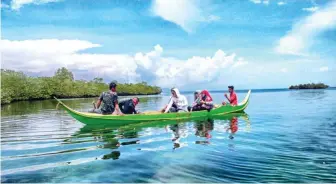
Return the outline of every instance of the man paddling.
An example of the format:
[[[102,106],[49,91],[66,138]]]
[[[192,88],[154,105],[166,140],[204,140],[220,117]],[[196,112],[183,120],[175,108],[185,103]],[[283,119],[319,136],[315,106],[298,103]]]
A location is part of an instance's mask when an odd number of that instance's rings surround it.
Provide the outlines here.
[[[238,99],[237,101],[237,96],[235,92],[234,91],[234,86],[228,86],[229,94],[230,92],[230,96],[229,98],[227,94],[224,94],[224,95],[232,106],[236,106],[238,103],[237,104]],[[228,103],[224,102],[221,104],[225,105]]]
[[[135,97],[131,99],[124,99],[119,102],[119,106],[121,111],[123,112],[121,113],[128,114],[139,114],[139,110],[138,112],[135,108],[136,106],[139,102],[139,98]]]
[[[102,115],[112,114],[123,115],[119,108],[117,92],[116,91],[117,84],[113,82],[112,81],[109,85],[109,87],[110,91],[104,92],[101,94],[93,110],[89,112],[104,114]],[[99,108],[102,102],[103,102],[102,108],[99,111]]]

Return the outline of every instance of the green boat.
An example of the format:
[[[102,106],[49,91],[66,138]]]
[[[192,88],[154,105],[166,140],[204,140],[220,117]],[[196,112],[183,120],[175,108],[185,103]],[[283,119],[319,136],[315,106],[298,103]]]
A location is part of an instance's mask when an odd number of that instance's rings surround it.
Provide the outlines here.
[[[88,133],[93,134],[97,134],[101,133],[101,134],[113,132],[113,130],[118,130],[118,132],[133,131],[139,131],[144,128],[152,128],[150,127],[161,128],[170,125],[171,125],[188,122],[200,123],[207,122],[215,120],[220,120],[229,121],[233,119],[234,118],[240,118],[244,120],[245,122],[249,122],[249,118],[247,114],[243,112],[239,113],[233,113],[222,115],[211,115],[213,116],[209,118],[207,117],[201,117],[189,119],[181,120],[175,120],[155,121],[133,123],[122,126],[114,126],[116,125],[110,123],[106,124],[96,124],[92,125],[92,124],[82,127],[79,132],[75,133],[80,135]]]
[[[250,89],[243,101],[236,106],[226,105],[219,105],[209,111],[205,110],[203,111],[199,111],[176,113],[162,113],[158,111],[145,112],[141,114],[119,115],[104,115],[92,113],[82,112],[77,111],[71,108],[66,105],[61,101],[55,97],[61,107],[74,118],[79,121],[83,123],[88,125],[101,124],[105,124],[105,125],[110,123],[117,126],[122,126],[134,123],[152,121],[178,120],[192,119],[204,117],[210,117],[217,115],[221,115],[233,113],[243,112],[246,108],[249,102],[249,99],[251,91]]]

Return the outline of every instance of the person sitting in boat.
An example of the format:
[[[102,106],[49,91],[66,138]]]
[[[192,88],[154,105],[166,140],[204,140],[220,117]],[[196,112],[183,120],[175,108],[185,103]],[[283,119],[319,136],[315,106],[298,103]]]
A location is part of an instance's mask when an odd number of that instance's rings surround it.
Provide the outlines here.
[[[207,90],[203,90],[200,94],[200,101],[195,104],[192,109],[192,111],[209,110],[211,110],[213,107],[213,100],[210,94]]]
[[[172,95],[168,104],[168,106],[167,104],[163,110],[162,108],[162,112],[166,113],[169,112],[188,112],[187,106],[188,108],[188,102],[185,96],[180,94],[179,90],[176,88],[172,88],[171,91]]]
[[[207,90],[203,90],[201,93],[201,99],[202,97],[200,104],[201,102],[201,109],[204,110],[211,110],[213,107],[213,100],[210,94]]]
[[[137,114],[140,112],[135,109],[136,106],[139,102],[139,98],[135,97],[131,99],[124,99],[119,102],[119,106],[122,113],[127,114]]]
[[[236,94],[234,90],[234,86],[228,86],[228,90],[230,94],[230,99],[226,93],[224,95],[232,106],[236,106],[238,103],[237,95]],[[221,104],[225,105],[228,103],[224,102]]]
[[[110,91],[104,92],[101,94],[97,102],[94,106],[94,109],[91,111],[89,112],[97,113],[105,115],[110,114],[116,114],[120,115],[124,114],[120,111],[118,101],[118,96],[116,90],[117,84],[113,82],[112,81],[109,85],[109,87]],[[99,108],[99,106],[100,108],[102,101],[103,103],[103,104],[100,110]]]
[[[194,93],[194,101],[192,105],[193,106],[188,106],[188,111],[191,111],[193,107],[200,103],[201,95],[200,97],[201,93],[201,90],[196,90]]]

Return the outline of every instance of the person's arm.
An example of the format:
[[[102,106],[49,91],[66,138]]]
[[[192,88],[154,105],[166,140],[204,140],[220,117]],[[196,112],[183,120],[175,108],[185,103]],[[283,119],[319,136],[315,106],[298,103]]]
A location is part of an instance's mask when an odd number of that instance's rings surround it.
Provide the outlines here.
[[[231,101],[227,94],[225,94],[225,96],[230,103],[231,103]]]
[[[116,101],[115,104],[115,111],[117,115],[123,115],[123,114],[120,109],[119,106],[118,101]]]
[[[116,95],[115,95],[113,100],[115,104],[115,111],[114,112],[118,115],[123,115],[123,114],[120,109],[119,106],[118,100],[118,96]]]
[[[167,105],[165,110],[164,113],[167,113],[172,106],[173,102],[173,100],[171,97],[169,104]]]
[[[136,106],[133,102],[133,100],[130,105],[131,105],[132,109],[132,114],[138,114],[139,113],[135,108]]]
[[[205,105],[213,105],[213,101],[207,101],[206,100]]]
[[[100,106],[102,101],[99,99],[98,100],[95,107],[97,109],[99,109]]]
[[[103,99],[103,93],[102,93],[99,98],[96,104],[96,108],[99,109],[100,106]]]
[[[192,107],[193,107],[199,104],[200,102],[200,97],[196,97],[198,98],[193,102]]]
[[[119,102],[118,105],[120,111],[123,112],[124,112],[124,102]]]
[[[206,101],[205,102],[206,105],[213,105],[213,101],[209,101],[211,100],[207,97]]]
[[[138,114],[139,113],[135,108],[134,106],[132,114],[133,113],[134,114]]]

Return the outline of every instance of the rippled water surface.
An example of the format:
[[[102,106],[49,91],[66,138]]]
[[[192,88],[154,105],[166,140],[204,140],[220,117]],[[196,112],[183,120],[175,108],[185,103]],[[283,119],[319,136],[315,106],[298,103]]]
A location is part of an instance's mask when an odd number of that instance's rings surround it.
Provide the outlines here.
[[[55,109],[56,104],[53,100],[15,103],[1,107],[1,182],[7,182],[257,182],[336,182],[336,90],[305,90],[303,91],[284,91],[252,92],[250,102],[245,114],[237,114],[215,119],[199,120],[180,122],[143,123],[138,125],[121,127],[106,127],[101,128],[85,126],[72,118],[63,111]],[[163,106],[168,100],[167,96],[141,97],[140,110],[156,110]],[[66,104],[78,110],[87,111],[91,106],[92,99],[76,99],[74,100],[64,100]],[[212,93],[214,99],[218,102],[224,99],[223,93]],[[239,100],[243,99],[246,93],[238,93]],[[190,101],[193,96],[187,94]]]

